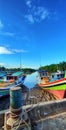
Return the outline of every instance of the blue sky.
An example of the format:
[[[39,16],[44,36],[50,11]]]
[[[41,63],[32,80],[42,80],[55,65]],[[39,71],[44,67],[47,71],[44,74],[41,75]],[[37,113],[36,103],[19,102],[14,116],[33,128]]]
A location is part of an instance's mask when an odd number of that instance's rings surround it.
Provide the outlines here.
[[[20,67],[20,57],[21,59],[22,67],[30,67],[37,68],[41,66],[39,65],[47,65],[55,63],[58,63],[62,61],[66,61],[66,0],[0,0],[0,65],[4,65],[6,67]]]

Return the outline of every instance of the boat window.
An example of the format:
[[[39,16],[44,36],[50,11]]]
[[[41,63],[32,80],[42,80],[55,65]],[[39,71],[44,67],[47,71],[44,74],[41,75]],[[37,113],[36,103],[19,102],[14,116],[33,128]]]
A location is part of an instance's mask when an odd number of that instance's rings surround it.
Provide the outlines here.
[[[54,75],[52,75],[52,78],[54,78]]]
[[[44,73],[42,73],[41,72],[40,77],[44,76]]]
[[[3,79],[3,77],[0,77],[0,79]]]
[[[17,77],[14,77],[14,80],[17,80]]]
[[[45,73],[45,76],[47,76],[47,73]]]
[[[45,73],[43,73],[43,76],[45,76]]]
[[[43,79],[41,76],[41,81]]]
[[[60,76],[61,75],[57,75],[58,79]]]
[[[47,73],[43,73],[43,76],[47,76]]]
[[[61,74],[61,78],[65,77],[64,76],[64,74]]]
[[[44,76],[43,72],[41,76]]]
[[[40,78],[42,76],[41,72],[40,74]]]

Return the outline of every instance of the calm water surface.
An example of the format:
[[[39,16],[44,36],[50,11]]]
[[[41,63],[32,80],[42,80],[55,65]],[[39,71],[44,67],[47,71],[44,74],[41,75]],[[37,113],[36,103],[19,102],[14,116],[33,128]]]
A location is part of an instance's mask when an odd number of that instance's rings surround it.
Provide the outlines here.
[[[27,76],[24,82],[24,85],[28,87],[29,89],[34,87],[37,83],[38,72],[33,73],[28,75]]]

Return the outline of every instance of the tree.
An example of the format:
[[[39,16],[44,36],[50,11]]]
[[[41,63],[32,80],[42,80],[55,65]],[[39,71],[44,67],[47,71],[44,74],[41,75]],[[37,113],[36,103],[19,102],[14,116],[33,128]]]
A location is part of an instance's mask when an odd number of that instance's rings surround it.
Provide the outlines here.
[[[64,61],[62,62],[61,62],[58,64],[54,64],[43,66],[42,65],[39,69],[47,70],[49,73],[56,72],[58,69],[62,71],[66,70],[66,62]]]

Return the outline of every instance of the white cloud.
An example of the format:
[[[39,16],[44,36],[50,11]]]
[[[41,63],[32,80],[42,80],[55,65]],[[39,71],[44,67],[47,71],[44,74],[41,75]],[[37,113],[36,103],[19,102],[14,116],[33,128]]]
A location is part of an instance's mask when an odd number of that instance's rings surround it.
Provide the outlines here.
[[[42,13],[41,18],[43,20],[49,16],[49,12],[46,10],[45,9]]]
[[[14,53],[7,48],[2,46],[1,46],[0,47],[0,54],[12,54]]]
[[[25,15],[25,18],[31,23],[39,22],[44,21],[47,17],[47,20],[50,14],[48,10],[41,6],[36,7],[34,4],[31,8],[30,10],[29,8],[29,12]]]
[[[34,18],[35,22],[40,22],[44,20],[49,17],[49,13],[48,10],[43,7],[36,7],[38,8],[34,9]]]
[[[27,12],[26,12],[24,17],[26,20],[27,21],[30,23],[34,24],[35,23],[41,23],[41,22],[46,20],[46,19],[50,20],[48,19],[58,20],[58,16],[56,11],[54,12],[55,11],[51,12],[46,8],[44,6],[40,6],[40,1],[42,0],[37,0],[37,4],[36,6],[36,1],[34,0],[25,0],[27,7]]]
[[[30,9],[31,7],[31,0],[27,0],[26,3],[26,4]]]
[[[1,20],[0,21],[0,28],[4,28],[2,27],[4,26]]]
[[[33,14],[29,14],[24,17],[31,23],[34,23],[34,19],[32,15]]]
[[[0,54],[9,54],[22,53],[26,53],[28,51],[21,49],[12,49],[2,46],[0,46]]]
[[[35,15],[36,16],[40,18],[40,20],[44,20],[47,16],[48,18],[49,13],[48,10],[43,7],[37,7],[37,10],[36,8],[34,13]]]
[[[15,53],[22,53],[20,52],[25,53],[28,51],[22,49],[18,50],[19,49],[13,49],[11,50]]]

